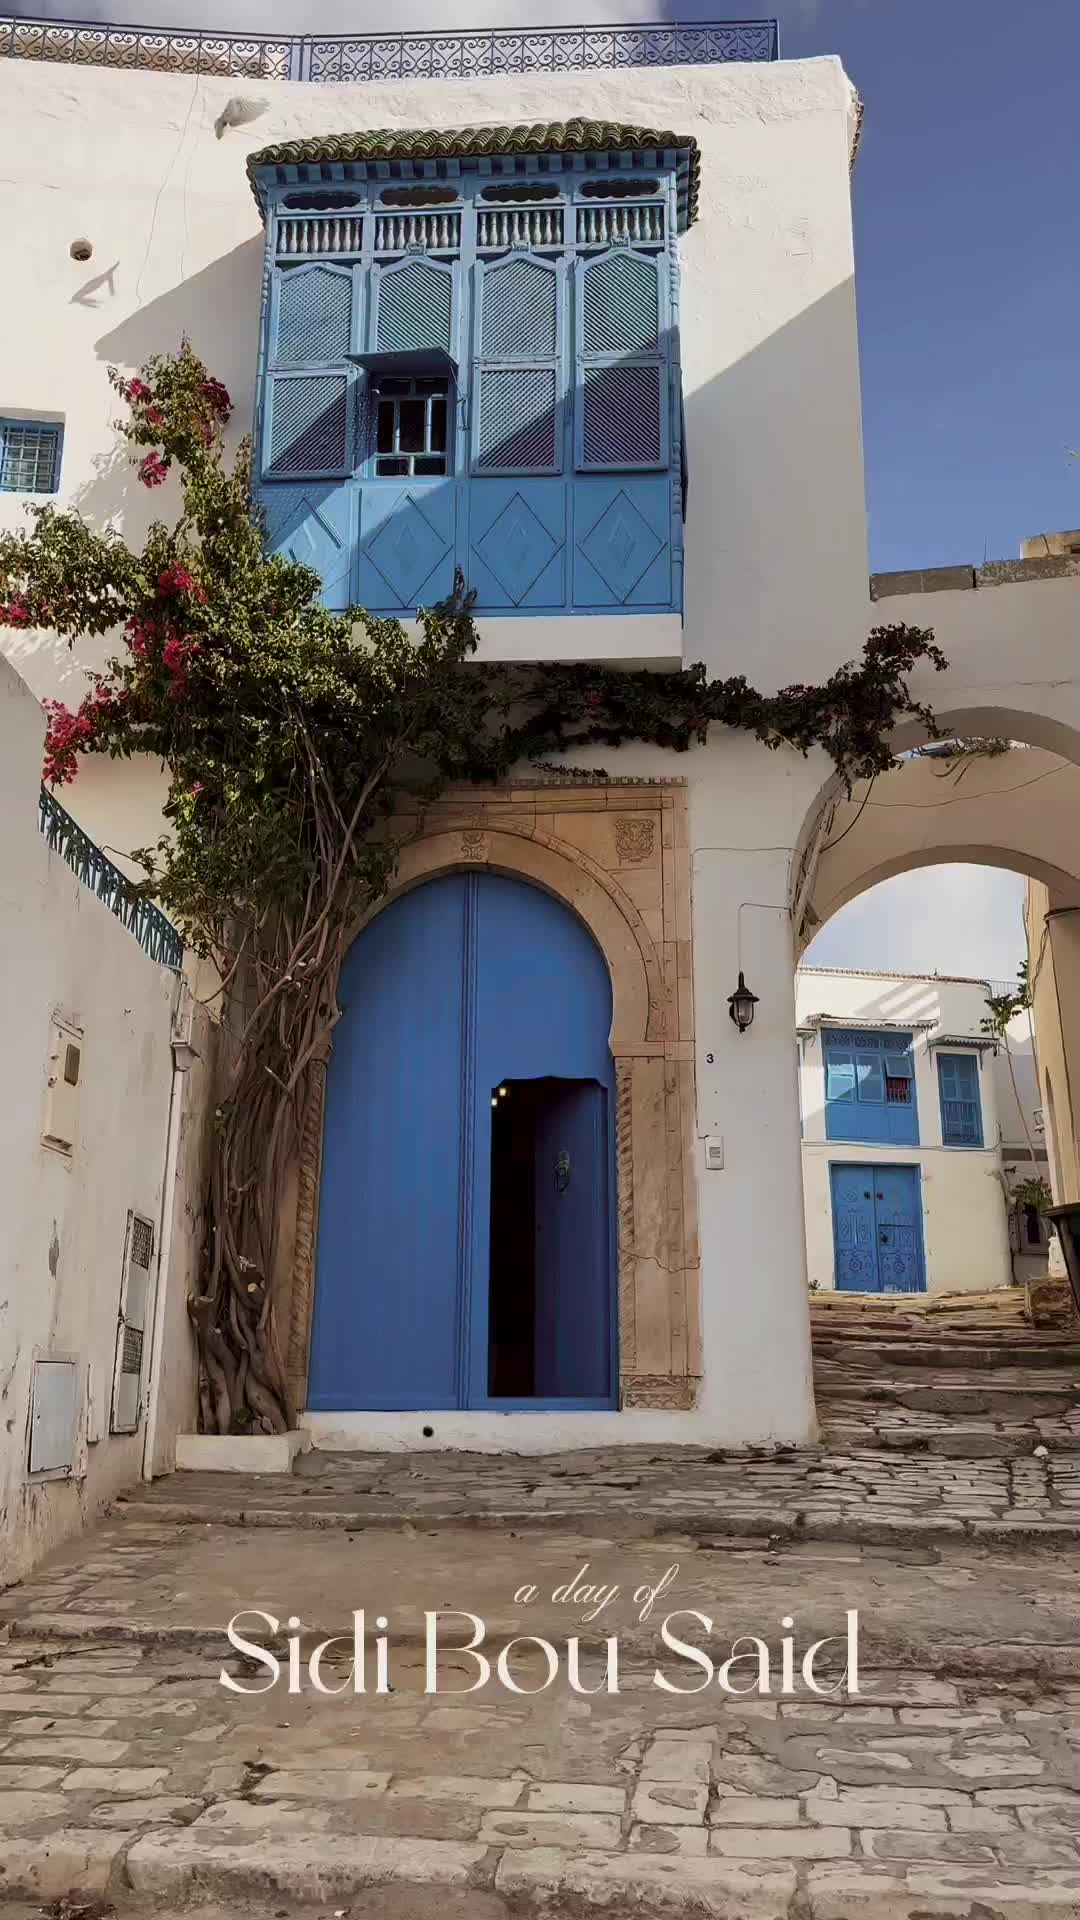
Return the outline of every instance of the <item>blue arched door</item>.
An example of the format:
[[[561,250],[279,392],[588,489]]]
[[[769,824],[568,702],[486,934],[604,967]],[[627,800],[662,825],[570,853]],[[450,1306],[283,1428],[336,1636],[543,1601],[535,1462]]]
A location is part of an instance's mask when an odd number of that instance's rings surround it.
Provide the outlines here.
[[[357,938],[343,969],[328,1082],[308,1403],[312,1410],[410,1410],[526,1406],[609,1407],[615,1404],[614,1173],[614,1087],[610,1052],[611,986],[604,959],[583,924],[558,901],[528,884],[484,871],[450,875],[425,884],[385,908]],[[516,1309],[514,1247],[522,1249],[520,1295],[528,1294],[528,1382],[498,1359],[497,1348]]]

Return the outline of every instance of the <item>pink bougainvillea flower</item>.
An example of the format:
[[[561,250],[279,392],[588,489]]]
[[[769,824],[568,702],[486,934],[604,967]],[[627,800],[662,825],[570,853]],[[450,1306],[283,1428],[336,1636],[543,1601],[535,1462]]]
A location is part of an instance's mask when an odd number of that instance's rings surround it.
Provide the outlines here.
[[[25,602],[20,600],[13,600],[6,603],[0,603],[0,625],[17,626],[25,626],[31,622],[31,614],[29,608]]]
[[[149,397],[150,390],[144,381],[136,377],[128,382],[126,388],[122,389],[130,402],[137,403]]]
[[[163,415],[159,407],[153,405],[146,407],[145,414],[145,419],[149,424],[157,426],[163,423]]]
[[[200,392],[223,422],[228,420],[232,410],[232,402],[229,393],[221,382],[213,378],[209,378],[201,383]]]
[[[126,632],[132,653],[141,658],[145,658],[160,636],[155,621],[134,615],[126,624]]]
[[[168,475],[169,462],[156,452],[151,452],[142,461],[139,468],[139,476],[145,486],[154,487],[163,483]]]
[[[195,578],[187,568],[175,565],[162,572],[158,579],[158,591],[165,597],[190,593],[195,585]]]

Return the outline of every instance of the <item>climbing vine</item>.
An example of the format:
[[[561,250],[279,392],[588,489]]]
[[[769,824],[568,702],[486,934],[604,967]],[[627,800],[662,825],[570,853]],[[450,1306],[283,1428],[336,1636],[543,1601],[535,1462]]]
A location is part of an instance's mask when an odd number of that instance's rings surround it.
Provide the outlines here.
[[[164,830],[154,844],[130,852],[146,877],[139,885],[178,920],[193,951],[212,965],[223,1035],[204,1253],[191,1312],[200,1342],[203,1426],[210,1431],[286,1430],[295,1418],[278,1338],[280,1196],[298,1144],[313,1068],[329,1051],[341,963],[358,924],[385,891],[394,871],[401,810],[453,781],[496,781],[517,763],[550,764],[570,748],[609,749],[637,740],[684,753],[720,727],[747,729],[770,749],[824,750],[848,788],[891,764],[890,734],[899,716],[917,717],[933,735],[933,714],[910,694],[907,677],[917,663],[946,664],[929,631],[907,626],[875,627],[859,661],[842,666],[821,685],[794,685],[764,696],[740,676],[710,681],[701,665],[667,674],[577,666],[478,667],[469,595],[460,579],[449,601],[421,612],[413,628],[354,609],[334,614],[318,605],[319,578],[295,560],[267,556],[250,497],[250,445],[225,452],[232,400],[186,343],[173,355],[153,357],[135,378],[109,375],[126,411],[118,425],[147,489],[179,479],[179,513],[152,525],[140,550],[72,513],[34,505],[28,530],[0,536],[0,625],[54,631],[73,646],[99,635],[119,636],[77,709],[47,702],[46,781],[70,783],[84,754],[155,756],[169,778]]]

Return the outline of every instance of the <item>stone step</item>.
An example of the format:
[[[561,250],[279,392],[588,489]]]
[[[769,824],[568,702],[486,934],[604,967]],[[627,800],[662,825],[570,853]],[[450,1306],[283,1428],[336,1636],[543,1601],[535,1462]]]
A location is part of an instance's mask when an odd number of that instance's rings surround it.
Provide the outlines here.
[[[962,1374],[940,1373],[898,1378],[864,1377],[840,1368],[816,1379],[819,1416],[825,1420],[836,1399],[881,1406],[888,1405],[945,1415],[997,1414],[1017,1422],[1033,1422],[1042,1417],[1078,1414],[1078,1443],[1080,1443],[1080,1383],[1069,1379],[1045,1385],[1035,1376],[1013,1382],[1002,1381],[1000,1376],[973,1380]]]
[[[998,1337],[982,1341],[967,1333],[933,1339],[920,1333],[892,1336],[874,1331],[839,1335],[827,1332],[814,1334],[813,1347],[815,1361],[824,1360],[890,1369],[918,1369],[937,1366],[990,1370],[1020,1366],[1033,1370],[1080,1367],[1080,1343],[1074,1339],[1048,1340],[1045,1335],[1025,1341]]]

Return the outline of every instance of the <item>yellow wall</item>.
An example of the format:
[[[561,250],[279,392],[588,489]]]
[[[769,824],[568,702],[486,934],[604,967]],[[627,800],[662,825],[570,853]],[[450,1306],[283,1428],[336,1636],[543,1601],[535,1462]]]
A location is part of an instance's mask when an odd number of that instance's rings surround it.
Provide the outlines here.
[[[1039,881],[1028,880],[1025,903],[1030,975],[1034,989],[1033,1007],[1040,1088],[1055,1202],[1080,1200],[1080,1114],[1076,1104],[1080,1096],[1080,914]]]

